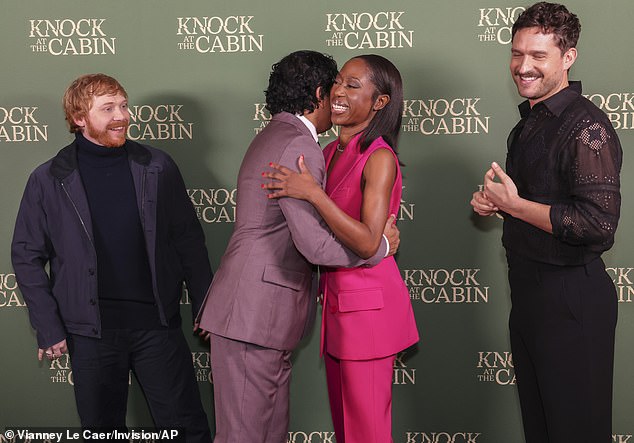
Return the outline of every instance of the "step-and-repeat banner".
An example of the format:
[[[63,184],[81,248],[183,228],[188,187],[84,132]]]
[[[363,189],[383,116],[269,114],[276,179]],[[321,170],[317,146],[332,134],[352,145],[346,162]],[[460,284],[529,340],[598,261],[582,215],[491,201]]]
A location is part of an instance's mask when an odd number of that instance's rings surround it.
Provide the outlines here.
[[[509,75],[511,25],[528,4],[514,0],[281,1],[159,0],[0,0],[0,431],[7,426],[78,426],[68,357],[38,363],[36,342],[10,262],[10,242],[20,199],[29,173],[73,139],[66,129],[61,104],[62,93],[73,79],[84,73],[103,72],[118,78],[129,93],[131,117],[128,137],[168,151],[179,165],[206,235],[212,265],[217,268],[235,220],[236,175],[248,143],[272,118],[263,105],[271,65],[293,50],[311,49],[331,54],[340,65],[355,54],[378,53],[392,60],[403,74],[405,102],[400,154],[405,178],[399,224],[402,238],[398,262],[411,297],[421,335],[420,344],[397,357],[393,372],[395,443],[518,443],[523,441],[513,365],[508,336],[509,294],[499,218],[474,216],[468,203],[492,160],[504,164],[507,134],[519,118],[516,106],[521,100]],[[632,57],[634,3],[630,0],[569,0],[567,6],[581,18],[582,33],[571,78],[583,81],[584,93],[608,114],[624,146],[622,216],[614,248],[603,256],[619,296],[614,398],[614,442],[627,442],[634,433],[634,286],[633,161],[629,148],[634,144],[634,61]],[[328,409],[323,362],[319,358],[317,330],[294,354],[289,443],[335,442]],[[185,325],[201,394],[213,427],[212,380],[207,344],[192,335],[188,320]],[[132,376],[127,422],[132,426],[150,426],[152,421],[136,380]],[[337,137],[337,127],[322,135],[322,146]],[[184,293],[182,310],[186,320],[191,319],[188,299]]]

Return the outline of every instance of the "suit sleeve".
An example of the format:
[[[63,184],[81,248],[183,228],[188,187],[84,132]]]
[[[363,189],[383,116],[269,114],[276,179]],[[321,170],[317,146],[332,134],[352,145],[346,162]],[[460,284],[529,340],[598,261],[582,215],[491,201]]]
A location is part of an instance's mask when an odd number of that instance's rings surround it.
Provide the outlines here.
[[[39,348],[45,349],[65,339],[67,334],[57,306],[57,302],[52,293],[52,283],[46,271],[46,266],[54,251],[48,235],[47,216],[41,201],[41,189],[36,177],[33,173],[29,179],[21,201],[16,221],[12,243],[11,254],[12,263],[20,290],[28,307],[29,317],[32,327],[35,329]]]
[[[384,238],[374,256],[366,260],[359,257],[337,240],[315,208],[309,203],[303,200],[288,198],[279,198],[279,204],[287,222],[293,242],[301,254],[312,264],[334,267],[355,267],[363,265],[375,266],[385,257],[387,250],[387,245]],[[298,138],[288,146],[280,160],[280,164],[296,171],[298,170],[297,161],[300,155],[304,155],[305,163],[316,180],[322,187],[325,173],[325,164],[322,152],[317,147],[312,140],[306,141],[302,138]]]
[[[211,282],[213,276],[205,243],[204,233],[197,217],[192,203],[187,193],[183,178],[175,162],[169,157],[168,164],[168,185],[171,192],[171,198],[170,213],[172,217],[170,224],[170,237],[174,244],[185,276],[185,280],[192,306],[192,314],[194,319],[201,307],[207,290]]]

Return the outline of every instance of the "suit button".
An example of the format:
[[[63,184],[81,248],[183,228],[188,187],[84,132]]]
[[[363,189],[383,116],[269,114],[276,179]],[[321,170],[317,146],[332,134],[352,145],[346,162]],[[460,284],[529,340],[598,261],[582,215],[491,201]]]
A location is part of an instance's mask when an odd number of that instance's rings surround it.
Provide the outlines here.
[[[92,328],[92,332],[95,336],[96,335],[98,334],[98,330],[96,328]]]
[[[332,305],[330,307],[330,312],[333,314],[337,313],[337,307]]]
[[[96,305],[96,300],[94,299],[90,299],[90,305],[94,305],[92,306]]]
[[[88,271],[89,275],[92,276],[95,274],[95,270],[94,268],[90,268]]]

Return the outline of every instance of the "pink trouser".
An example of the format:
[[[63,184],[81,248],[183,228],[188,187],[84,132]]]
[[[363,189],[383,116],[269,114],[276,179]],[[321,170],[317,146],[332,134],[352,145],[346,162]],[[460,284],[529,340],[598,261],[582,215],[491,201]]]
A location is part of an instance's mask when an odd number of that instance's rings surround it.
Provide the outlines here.
[[[337,443],[392,443],[391,430],[392,426],[391,415],[393,366],[395,359],[395,355],[384,358],[360,361],[338,359],[325,352],[324,356],[331,413]]]

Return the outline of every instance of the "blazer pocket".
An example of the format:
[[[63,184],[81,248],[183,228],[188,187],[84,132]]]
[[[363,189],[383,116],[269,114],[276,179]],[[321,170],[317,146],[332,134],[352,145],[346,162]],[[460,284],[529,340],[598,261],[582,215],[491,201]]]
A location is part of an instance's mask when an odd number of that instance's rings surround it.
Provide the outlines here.
[[[338,294],[338,307],[340,312],[350,312],[359,311],[380,309],[384,307],[383,291],[381,287],[377,287],[375,288],[367,288],[351,290],[341,290]]]
[[[286,269],[279,266],[268,264],[270,265],[265,265],[263,276],[263,281],[298,291],[303,289],[306,277],[304,273]]]

